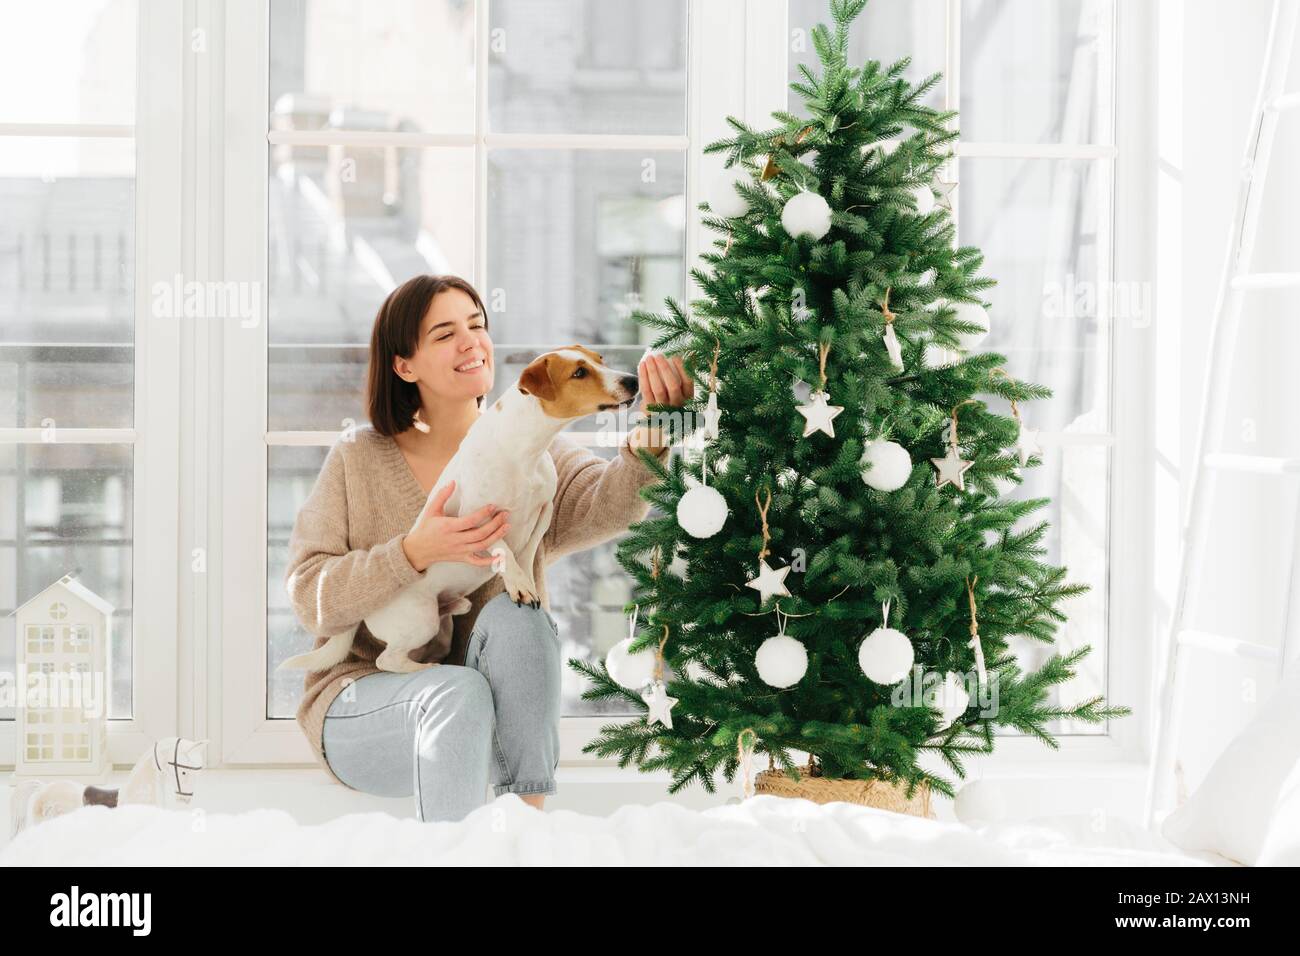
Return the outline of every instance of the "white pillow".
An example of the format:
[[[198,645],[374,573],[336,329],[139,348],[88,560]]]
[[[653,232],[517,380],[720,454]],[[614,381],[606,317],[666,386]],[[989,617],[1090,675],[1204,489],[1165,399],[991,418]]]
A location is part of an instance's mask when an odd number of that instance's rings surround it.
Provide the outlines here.
[[[1210,851],[1245,865],[1257,865],[1267,849],[1266,859],[1274,860],[1277,853],[1300,854],[1300,825],[1293,819],[1300,807],[1295,777],[1300,761],[1300,668],[1295,666],[1266,705],[1220,755],[1194,794],[1165,820],[1161,830],[1164,837],[1186,851]],[[1271,845],[1272,835],[1285,844],[1289,831],[1292,849]]]

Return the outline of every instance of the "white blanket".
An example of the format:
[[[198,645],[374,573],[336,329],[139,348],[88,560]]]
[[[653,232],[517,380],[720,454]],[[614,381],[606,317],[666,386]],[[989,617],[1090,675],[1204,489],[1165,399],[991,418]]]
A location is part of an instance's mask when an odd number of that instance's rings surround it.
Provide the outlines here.
[[[1220,856],[1184,854],[1155,834],[1117,820],[1100,829],[1083,817],[1041,818],[1026,824],[970,827],[841,803],[818,805],[806,800],[757,794],[741,803],[697,811],[668,802],[624,806],[605,818],[563,810],[540,812],[513,794],[504,794],[457,823],[423,823],[378,812],[351,813],[319,826],[300,825],[284,811],[267,809],[231,814],[129,805],[116,808],[88,806],[24,830],[0,852],[0,865],[443,865],[921,865],[1188,866],[1227,865]]]

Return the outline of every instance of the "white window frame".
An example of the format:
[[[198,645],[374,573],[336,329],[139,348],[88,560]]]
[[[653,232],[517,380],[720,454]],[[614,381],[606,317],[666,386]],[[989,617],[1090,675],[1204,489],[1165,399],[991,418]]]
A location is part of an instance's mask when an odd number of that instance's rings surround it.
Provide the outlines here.
[[[132,718],[108,720],[109,760],[130,766],[155,739],[176,733],[178,701],[177,660],[177,615],[180,592],[186,586],[177,563],[179,480],[179,366],[181,319],[153,317],[150,292],[155,281],[168,281],[182,270],[182,80],[186,46],[180,3],[138,0],[135,124],[0,123],[0,136],[135,138],[135,313],[134,428],[58,427],[50,437],[40,428],[0,428],[0,444],[37,444],[51,438],[59,444],[103,443],[133,446],[132,631]],[[13,767],[16,758],[16,720],[0,721],[0,765]]]
[[[477,70],[477,125],[473,134],[335,132],[268,132],[267,0],[228,0],[212,31],[219,33],[225,66],[212,126],[219,147],[211,151],[224,201],[224,223],[211,223],[211,243],[222,261],[219,276],[259,284],[263,319],[252,329],[226,322],[208,362],[222,404],[217,479],[220,515],[208,519],[219,531],[209,559],[218,572],[210,597],[219,606],[221,680],[208,682],[221,704],[210,709],[223,764],[310,764],[315,761],[295,720],[267,717],[266,504],[268,445],[331,445],[338,432],[266,432],[267,155],[270,143],[475,147],[476,153],[476,287],[486,288],[486,151],[493,146],[683,149],[687,154],[688,263],[710,249],[714,234],[698,221],[700,173],[720,161],[703,153],[703,145],[731,133],[724,117],[733,114],[760,128],[772,124],[771,112],[787,108],[787,0],[689,0],[687,136],[498,134],[486,129],[486,69]],[[1153,167],[1149,114],[1153,82],[1146,67],[1118,61],[1116,143],[1021,146],[993,143],[960,143],[958,156],[1025,156],[1096,161],[1114,186],[1111,223],[1112,255],[1102,257],[1109,275],[1119,282],[1147,278],[1154,195],[1142,182]],[[1125,538],[1110,533],[1109,634],[1150,634],[1150,438],[1149,415],[1135,412],[1114,417],[1112,432],[1081,440],[1111,446],[1110,528],[1126,528]],[[1111,408],[1143,409],[1151,369],[1146,328],[1121,326],[1113,328],[1110,383]],[[1051,759],[1078,762],[1140,760],[1144,711],[1113,723],[1106,735],[1063,735]],[[1109,702],[1135,705],[1148,674],[1149,640],[1111,641],[1107,656]],[[611,716],[565,717],[561,727],[561,766],[612,764],[581,752]],[[960,0],[948,0],[948,100],[956,103],[960,81]],[[1154,37],[1151,18],[1141,5],[1124,4],[1114,36],[1136,38],[1136,49]],[[1039,760],[1046,751],[1036,739],[1000,737],[996,758],[1017,763]],[[488,0],[476,0],[478,64],[488,63]],[[207,691],[195,683],[194,704],[197,713]],[[1059,446],[1062,437],[1043,434],[1044,449]]]

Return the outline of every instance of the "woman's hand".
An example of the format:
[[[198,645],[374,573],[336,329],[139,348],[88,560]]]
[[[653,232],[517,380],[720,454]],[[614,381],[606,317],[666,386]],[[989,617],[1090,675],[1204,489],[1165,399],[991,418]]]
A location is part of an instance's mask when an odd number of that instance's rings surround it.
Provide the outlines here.
[[[649,415],[648,406],[652,404],[681,407],[694,396],[694,379],[686,372],[682,356],[675,356],[670,359],[657,352],[647,351],[639,363],[638,372],[642,395],[641,412],[644,417]],[[645,447],[657,454],[669,446],[669,437],[660,429],[651,427],[643,423],[633,432],[632,447]]]
[[[451,480],[426,505],[403,541],[403,550],[410,564],[421,573],[432,564],[441,561],[458,561],[484,567],[490,566],[497,558],[491,554],[481,554],[509,531],[508,512],[489,504],[463,517],[447,516],[443,510],[446,502],[454,490],[455,481]]]
[[[649,403],[681,407],[694,395],[694,381],[685,370],[682,356],[675,356],[670,359],[657,352],[647,351],[639,363],[638,372],[642,395],[641,412],[645,416]]]

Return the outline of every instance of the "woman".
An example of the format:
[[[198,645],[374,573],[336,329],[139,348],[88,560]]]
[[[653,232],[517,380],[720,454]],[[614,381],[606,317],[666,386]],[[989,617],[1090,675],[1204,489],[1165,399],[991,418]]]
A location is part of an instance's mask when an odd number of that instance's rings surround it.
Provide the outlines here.
[[[533,568],[544,606],[515,605],[497,575],[469,595],[472,609],[413,656],[438,665],[410,673],[379,672],[373,662],[383,648],[361,623],[348,659],[325,671],[308,673],[297,717],[318,761],[332,778],[352,788],[384,796],[413,796],[420,820],[457,820],[484,802],[489,782],[496,795],[511,791],[539,809],[554,790],[559,751],[561,656],[556,623],[547,609],[544,566],[561,555],[607,541],[647,514],[649,505],[637,492],[656,478],[633,449],[645,446],[663,462],[668,453],[657,433],[638,425],[609,462],[560,435],[549,449],[558,473],[553,516]],[[410,279],[392,292],[378,311],[371,339],[368,381],[369,425],[334,443],[291,533],[285,583],[296,614],[318,645],[383,606],[436,560],[488,565],[494,558],[483,553],[509,529],[509,515],[486,508],[465,517],[446,517],[441,508],[450,487],[424,512],[430,491],[477,416],[494,382],[494,360],[486,310],[472,285],[454,276],[425,276]],[[682,362],[649,352],[638,367],[643,413],[649,403],[681,406],[694,394]]]

